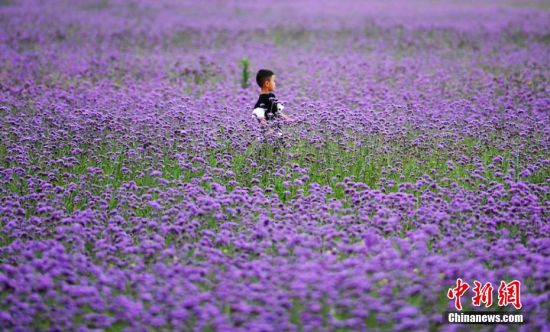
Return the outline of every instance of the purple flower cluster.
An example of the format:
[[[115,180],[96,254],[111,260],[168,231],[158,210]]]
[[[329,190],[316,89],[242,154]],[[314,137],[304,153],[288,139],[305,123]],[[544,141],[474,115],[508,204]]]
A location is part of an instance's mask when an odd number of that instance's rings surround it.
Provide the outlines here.
[[[516,326],[521,332],[550,329],[550,220],[549,216],[550,144],[550,12],[534,1],[513,4],[490,0],[481,6],[473,3],[326,1],[299,0],[290,2],[226,1],[218,3],[190,1],[55,1],[0,1],[0,329],[9,331],[122,330],[245,331],[457,330],[457,325],[444,324],[442,312],[455,308],[445,295],[458,278],[488,282],[520,280],[525,324]],[[250,112],[258,93],[254,84],[243,90],[240,63],[246,55],[252,70],[269,67],[277,73],[277,97],[285,103],[285,112],[301,121],[283,127],[284,145],[263,134]],[[472,309],[470,301],[463,300],[464,309]]]

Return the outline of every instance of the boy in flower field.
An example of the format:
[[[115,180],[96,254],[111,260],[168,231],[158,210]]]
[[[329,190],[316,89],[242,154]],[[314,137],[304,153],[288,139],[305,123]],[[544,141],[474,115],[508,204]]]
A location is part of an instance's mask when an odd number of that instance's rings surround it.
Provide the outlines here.
[[[259,123],[264,124],[271,120],[280,119],[291,122],[293,120],[282,112],[284,106],[280,103],[278,101],[273,92],[276,88],[275,77],[276,77],[272,70],[265,69],[260,69],[256,76],[256,81],[260,88],[261,89],[259,98],[254,107],[253,114],[255,116]]]

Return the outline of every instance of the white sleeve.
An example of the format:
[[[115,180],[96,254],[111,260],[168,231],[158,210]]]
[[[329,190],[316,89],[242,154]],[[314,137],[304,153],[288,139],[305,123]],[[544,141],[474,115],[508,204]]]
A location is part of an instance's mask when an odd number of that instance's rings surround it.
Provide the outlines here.
[[[258,107],[253,110],[253,115],[260,119],[264,118],[265,116],[265,110],[262,108]]]

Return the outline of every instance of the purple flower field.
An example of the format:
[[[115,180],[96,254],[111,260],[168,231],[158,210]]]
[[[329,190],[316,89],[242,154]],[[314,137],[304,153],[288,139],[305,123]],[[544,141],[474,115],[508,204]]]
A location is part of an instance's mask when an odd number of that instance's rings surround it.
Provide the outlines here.
[[[45,1],[0,0],[0,331],[507,331],[550,331],[550,4],[544,1],[204,1],[87,0]],[[522,312],[527,322],[513,325],[465,325],[445,323],[443,313],[455,307],[447,292],[458,280],[489,282],[495,287],[492,311]],[[300,121],[282,125],[282,139],[262,132],[251,112],[259,93],[254,74],[261,68],[270,68],[277,76],[277,97],[285,106],[285,113]],[[520,280],[522,310],[496,305],[499,281]],[[471,288],[462,298],[463,310],[474,310]]]

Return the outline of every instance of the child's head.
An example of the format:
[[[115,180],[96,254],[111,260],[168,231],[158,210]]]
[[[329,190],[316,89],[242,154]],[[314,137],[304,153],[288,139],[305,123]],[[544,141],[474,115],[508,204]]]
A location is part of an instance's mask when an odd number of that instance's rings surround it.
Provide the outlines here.
[[[257,84],[258,84],[262,91],[274,91],[276,87],[275,80],[275,74],[270,70],[264,69],[260,69],[257,74],[256,77]]]

